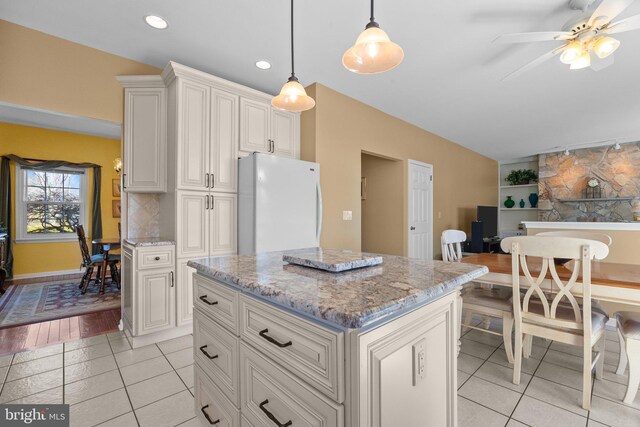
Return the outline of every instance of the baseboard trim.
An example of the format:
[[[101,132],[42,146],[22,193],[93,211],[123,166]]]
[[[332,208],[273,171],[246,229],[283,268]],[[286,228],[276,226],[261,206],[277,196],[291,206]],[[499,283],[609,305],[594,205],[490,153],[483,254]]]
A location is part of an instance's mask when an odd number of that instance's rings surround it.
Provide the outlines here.
[[[34,273],[20,274],[14,274],[11,280],[16,280],[37,278],[53,276],[57,276],[73,274],[80,274],[84,271],[79,269],[72,270],[64,270],[45,272]]]

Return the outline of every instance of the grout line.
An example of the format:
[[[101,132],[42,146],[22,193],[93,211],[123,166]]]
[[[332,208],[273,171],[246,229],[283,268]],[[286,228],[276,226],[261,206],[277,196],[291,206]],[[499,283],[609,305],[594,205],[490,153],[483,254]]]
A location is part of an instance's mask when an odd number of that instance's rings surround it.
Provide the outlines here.
[[[115,355],[111,346],[111,344],[107,338],[107,341],[112,352],[116,366],[116,368],[120,377],[128,400],[135,419],[138,426],[140,426],[140,422],[139,421],[136,413],[133,407],[127,386],[121,373],[120,368],[116,360],[115,359]],[[122,414],[118,416],[125,415],[123,414]],[[111,419],[118,418],[116,417],[115,417]]]
[[[489,407],[475,401],[463,396],[458,396],[458,398],[461,398],[469,401],[477,405],[487,409],[499,415],[507,418],[507,424],[509,421],[509,417]]]
[[[13,361],[15,357],[15,354],[11,354],[11,359],[8,365],[7,366],[7,371],[3,377],[2,379],[2,383],[0,385],[0,396],[1,396],[4,389],[5,383],[6,385],[6,380],[8,377],[10,369],[13,364]]]

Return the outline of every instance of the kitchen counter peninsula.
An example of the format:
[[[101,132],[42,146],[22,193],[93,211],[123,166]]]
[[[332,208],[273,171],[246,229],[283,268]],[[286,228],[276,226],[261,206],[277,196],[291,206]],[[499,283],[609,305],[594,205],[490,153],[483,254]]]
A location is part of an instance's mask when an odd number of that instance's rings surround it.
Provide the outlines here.
[[[486,267],[467,264],[428,261],[383,255],[381,264],[335,273],[283,262],[283,251],[251,256],[243,255],[191,260],[188,265],[196,270],[193,282],[196,410],[205,424],[222,418],[230,425],[270,426],[275,423],[295,425],[358,426],[423,425],[456,426],[456,369],[459,289],[463,284],[487,273]],[[285,252],[291,257],[339,260],[342,254],[357,265],[359,253],[318,248]]]

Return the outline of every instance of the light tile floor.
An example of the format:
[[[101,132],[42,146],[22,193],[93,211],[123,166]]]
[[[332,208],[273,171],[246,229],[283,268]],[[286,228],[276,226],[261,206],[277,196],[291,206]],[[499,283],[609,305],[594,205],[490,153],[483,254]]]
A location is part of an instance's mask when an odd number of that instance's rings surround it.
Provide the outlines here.
[[[30,351],[0,357],[0,377],[2,384],[0,395],[0,403],[70,403],[71,426],[158,426],[199,425],[193,406],[193,337],[188,336],[132,350],[122,333],[113,333],[49,346]]]
[[[71,426],[193,426],[200,425],[193,408],[193,368],[192,337],[188,336],[132,350],[120,332],[45,347],[31,351],[0,357],[0,377],[2,381],[0,403],[67,403],[71,405]],[[500,338],[474,330],[464,334],[458,363],[459,427],[528,426],[561,427],[640,426],[640,392],[633,405],[624,405],[621,400],[626,388],[626,376],[615,375],[618,351],[617,339],[613,330],[607,330],[605,380],[594,380],[591,412],[581,409],[581,352],[579,348],[535,339],[532,358],[524,361],[521,385],[511,384],[512,370],[506,359]],[[500,331],[500,325],[494,321],[491,327]]]

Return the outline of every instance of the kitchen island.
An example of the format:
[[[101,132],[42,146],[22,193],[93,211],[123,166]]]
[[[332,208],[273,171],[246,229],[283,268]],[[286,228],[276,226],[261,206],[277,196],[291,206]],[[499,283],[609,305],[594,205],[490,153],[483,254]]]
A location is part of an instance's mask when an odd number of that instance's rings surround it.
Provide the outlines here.
[[[234,256],[191,260],[189,266],[195,268],[193,297],[194,301],[195,391],[196,411],[205,425],[254,426],[456,426],[456,367],[459,289],[465,283],[487,273],[486,267],[465,264],[424,261],[394,256],[382,256],[382,264],[337,273],[284,263],[282,251],[251,256]],[[352,260],[354,253],[337,250],[309,249],[286,252],[298,257],[315,256],[335,258],[346,252]]]

